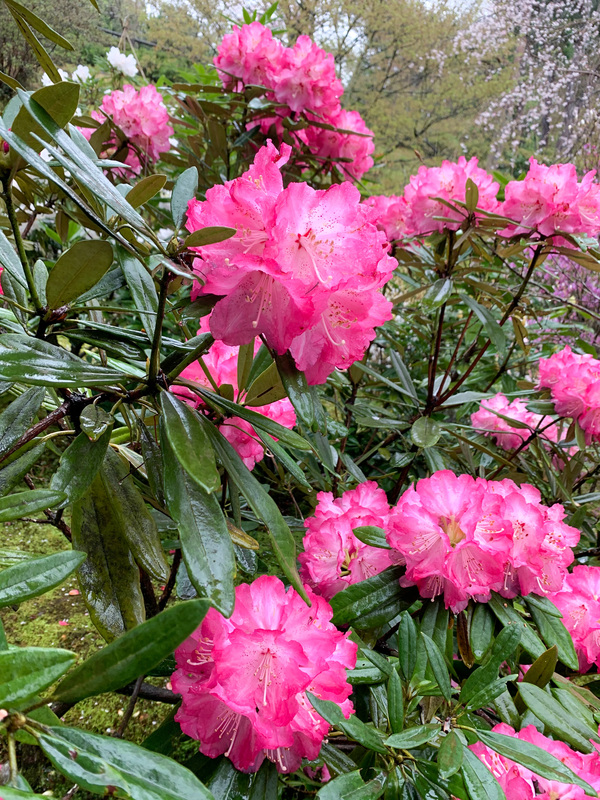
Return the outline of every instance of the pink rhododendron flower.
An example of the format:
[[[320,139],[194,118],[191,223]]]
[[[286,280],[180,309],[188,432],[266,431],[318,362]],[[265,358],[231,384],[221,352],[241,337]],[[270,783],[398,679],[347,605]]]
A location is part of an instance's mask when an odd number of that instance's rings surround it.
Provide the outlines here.
[[[543,440],[557,442],[559,434],[556,424],[552,424],[552,418],[534,413],[527,410],[525,402],[518,397],[510,401],[505,395],[499,393],[493,397],[483,400],[478,411],[471,415],[471,422],[474,427],[492,438],[496,444],[506,450],[515,450],[521,447],[534,430],[544,431],[540,435]],[[497,414],[499,414],[526,425],[526,429],[513,426]],[[527,444],[523,451],[529,449]]]
[[[265,758],[274,762],[280,772],[291,772],[299,768],[302,758],[315,759],[330,725],[313,710],[305,691],[338,704],[347,719],[353,711],[349,698],[352,690],[346,679],[346,669],[355,667],[357,646],[330,623],[332,612],[327,602],[307,587],[311,608],[291,587],[287,592],[282,582],[274,576],[262,576],[250,585],[244,584],[236,588],[235,610],[228,620],[214,609],[210,609],[199,629],[175,651],[178,669],[171,678],[174,691],[182,695],[182,705],[175,717],[184,732],[200,742],[200,752],[212,757],[224,754],[243,772],[256,772]]]
[[[388,240],[393,241],[401,240],[412,235],[413,232],[409,226],[408,221],[410,209],[405,197],[380,195],[368,197],[363,203],[372,208],[370,219],[379,229],[384,231]]]
[[[233,26],[233,32],[224,36],[219,46],[214,62],[224,86],[240,92],[246,84],[262,85],[270,89],[276,84],[284,57],[284,48],[277,40],[273,39],[272,32],[260,22],[256,21],[241,27]]]
[[[538,798],[545,800],[583,800],[586,796],[584,790],[580,786],[546,779],[523,766],[495,752],[479,741],[469,747],[497,779],[508,800],[532,800]],[[554,740],[542,734],[532,725],[527,726],[517,733],[512,727],[504,723],[500,723],[491,730],[495,733],[502,734],[532,744],[561,761],[577,775],[596,789],[600,790],[600,757],[598,752],[583,754],[572,749],[562,741]]]
[[[194,270],[204,284],[193,288],[192,297],[205,293],[221,296],[211,315],[210,328],[215,338],[230,346],[246,344],[260,334],[278,354],[290,350],[310,383],[322,383],[335,368],[346,368],[362,356],[375,335],[375,328],[391,317],[391,303],[381,295],[380,288],[388,281],[397,262],[388,255],[386,236],[369,221],[370,210],[360,202],[359,191],[349,183],[335,185],[326,190],[315,190],[304,183],[293,183],[283,189],[280,169],[289,156],[290,148],[282,145],[281,154],[270,142],[259,151],[252,166],[242,177],[207,190],[205,201],[190,200],[187,225],[190,231],[209,225],[223,225],[236,228],[236,235],[223,242],[198,248],[199,258],[194,260]]]
[[[580,184],[577,179],[576,167],[572,164],[558,164],[548,167],[531,158],[529,171],[522,181],[510,181],[506,186],[502,214],[516,221],[517,225],[510,225],[500,232],[504,237],[535,232],[548,237],[560,232],[575,234],[585,234],[595,237],[600,233],[600,184],[594,183],[595,171],[588,172]],[[557,243],[569,245],[564,239]]]
[[[300,35],[292,48],[285,48],[273,93],[277,101],[286,105],[294,112],[300,112],[307,109],[328,117],[338,110],[340,98],[343,93],[343,87],[340,80],[336,77],[334,58],[316,45],[309,36]]]
[[[539,363],[539,388],[549,388],[556,411],[560,416],[571,417],[577,421],[584,432],[588,443],[600,439],[600,361],[587,354],[582,355],[574,354],[568,346],[548,359],[541,359]]]
[[[448,202],[456,201],[465,202],[466,182],[470,178],[479,189],[478,208],[488,212],[497,213],[500,209],[500,204],[496,198],[500,185],[483,169],[479,167],[477,158],[472,158],[468,161],[462,155],[456,163],[443,160],[441,167],[429,168],[423,165],[418,170],[417,175],[413,175],[405,188],[404,195],[410,211],[408,218],[408,225],[415,233],[426,234],[446,229],[457,230],[463,225],[467,215],[466,209],[457,207],[453,209],[433,198],[440,198]],[[444,216],[444,220],[433,219]]]
[[[360,114],[356,111],[349,111],[339,108],[336,113],[323,120],[341,130],[330,130],[311,125],[298,133],[299,138],[305,143],[312,154],[324,162],[336,162],[339,169],[352,178],[359,180],[374,165],[372,154],[374,150],[373,133],[366,125]]]
[[[470,598],[480,601],[489,599],[491,591],[497,591],[507,597],[533,592],[546,593],[557,591],[574,556],[572,550],[579,540],[579,531],[563,522],[565,514],[563,507],[557,504],[549,508],[543,505],[538,490],[527,484],[518,487],[512,480],[488,481],[441,470],[409,487],[390,514],[387,535],[388,543],[406,559],[406,572],[400,583],[405,586],[416,585],[421,595],[430,598],[443,594],[446,606],[456,612],[465,608]]]
[[[385,493],[372,481],[368,481],[345,493],[335,500],[331,492],[320,492],[317,496],[318,502],[313,516],[305,520],[306,533],[303,542],[304,552],[299,555],[302,579],[327,599],[348,586],[377,574],[394,563],[389,550],[366,545],[354,535],[353,530],[358,527],[373,526],[386,529],[390,510]]]
[[[112,118],[115,125],[122,131],[128,142],[135,146],[148,161],[156,161],[162,153],[170,149],[169,137],[175,132],[169,123],[169,115],[160,94],[153,85],[143,86],[138,92],[132,85],[125,85],[123,90],[115,90],[104,96],[100,107],[101,111],[92,111],[92,117],[99,122],[104,122],[107,115]],[[133,174],[139,174],[142,169],[139,154],[133,147],[129,147],[124,162]],[[94,130],[89,128],[82,128],[81,131],[89,140]],[[122,143],[112,139],[109,143],[112,148],[121,149]]]
[[[205,368],[209,372],[216,386],[231,385],[236,402],[243,402],[237,384],[237,373],[239,348],[226,345],[220,341],[215,341],[203,358],[204,369],[199,360],[187,366],[179,377],[211,390],[215,389],[206,373]],[[232,417],[226,419],[219,427],[220,431],[234,448],[248,469],[252,470],[257,463],[263,459],[265,452],[264,446],[250,422],[238,417]],[[263,415],[290,429],[296,425],[296,414],[288,398],[283,398],[274,402],[251,408],[255,412]],[[188,388],[183,386],[175,386],[171,389],[188,402],[199,408],[203,406],[202,400]],[[204,317],[198,333],[206,333],[209,329],[209,317]],[[256,339],[254,346],[255,356],[260,347],[260,341]]]
[[[572,637],[579,660],[580,671],[585,672],[594,664],[600,667],[600,567],[579,565],[575,567],[571,573],[565,576],[563,585],[557,593],[549,596],[563,616],[563,622]]]

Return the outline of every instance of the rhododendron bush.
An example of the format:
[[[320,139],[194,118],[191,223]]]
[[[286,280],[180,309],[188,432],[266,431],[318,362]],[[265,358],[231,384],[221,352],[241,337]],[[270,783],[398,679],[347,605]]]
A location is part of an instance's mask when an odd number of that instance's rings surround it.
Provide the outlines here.
[[[132,55],[115,48],[91,72],[59,73],[40,43],[44,85],[15,89],[0,123],[0,523],[52,524],[64,539],[64,547],[40,558],[34,540],[0,572],[0,798],[115,796],[138,800],[333,799],[579,800],[600,790],[600,546],[598,541],[600,402],[596,277],[600,269],[600,184],[595,174],[532,157],[525,175],[489,174],[475,154],[424,165],[389,197],[379,190],[377,143],[359,114],[347,106],[333,57],[304,35],[292,38],[270,26],[274,8],[260,18],[249,14],[224,37],[211,65],[193,65],[178,83],[148,83]],[[80,603],[103,644],[81,653],[12,636],[19,606],[63,584],[71,576],[79,582],[72,602]],[[127,697],[121,716],[102,734],[86,726],[83,701],[99,703],[108,692]],[[140,699],[153,704],[159,725],[133,736],[130,723]],[[33,13],[10,1],[25,30],[52,34]]]

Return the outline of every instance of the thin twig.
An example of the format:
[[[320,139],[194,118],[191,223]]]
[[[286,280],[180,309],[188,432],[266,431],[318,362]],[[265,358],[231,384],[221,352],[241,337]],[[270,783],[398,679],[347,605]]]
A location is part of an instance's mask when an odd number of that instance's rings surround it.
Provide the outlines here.
[[[169,576],[158,602],[158,608],[161,612],[165,607],[172,593],[176,580],[178,571],[182,557],[181,550],[180,548],[175,551]]]
[[[134,687],[131,697],[120,724],[114,736],[116,738],[122,738],[126,728],[130,720],[135,708],[143,682],[145,676],[141,675],[136,681]]]

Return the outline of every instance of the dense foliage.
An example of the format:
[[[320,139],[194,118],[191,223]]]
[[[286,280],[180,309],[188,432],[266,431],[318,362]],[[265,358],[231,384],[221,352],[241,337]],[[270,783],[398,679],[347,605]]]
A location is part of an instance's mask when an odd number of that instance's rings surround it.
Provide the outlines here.
[[[53,524],[65,537],[63,550],[0,570],[0,608],[13,607],[56,588],[72,573],[104,646],[79,663],[67,649],[12,645],[0,624],[0,741],[7,767],[0,774],[2,800],[62,791],[66,798],[106,795],[144,800],[263,798],[502,800],[580,798],[600,791],[600,573],[597,523],[600,362],[596,352],[600,217],[600,185],[591,171],[580,179],[573,164],[544,165],[533,158],[520,181],[486,172],[474,158],[421,167],[398,195],[368,197],[360,180],[375,163],[372,136],[358,112],[342,107],[344,88],[331,57],[304,34],[285,46],[268,27],[274,8],[260,18],[249,14],[223,38],[213,66],[191,66],[181,82],[157,87],[146,82],[135,58],[114,47],[104,68],[58,72],[36,33],[62,47],[66,40],[16,0],[4,2],[47,73],[43,87],[28,93],[12,79],[13,95],[0,121],[0,391],[0,523],[29,519]],[[60,721],[79,702],[114,691],[131,697],[115,736],[100,735]],[[129,721],[141,696],[170,706],[161,726],[141,742],[126,741]],[[32,775],[24,756],[34,748],[47,768]],[[34,479],[31,472],[43,460],[47,479]]]

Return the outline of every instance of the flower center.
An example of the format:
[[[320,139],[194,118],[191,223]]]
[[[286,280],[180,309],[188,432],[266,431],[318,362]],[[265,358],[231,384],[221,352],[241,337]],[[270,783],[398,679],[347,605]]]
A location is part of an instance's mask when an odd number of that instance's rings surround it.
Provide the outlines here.
[[[453,516],[449,517],[441,517],[439,521],[440,526],[448,536],[452,546],[456,546],[461,541],[465,538],[465,534],[461,529],[458,523]]]

